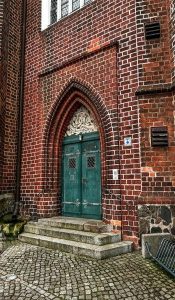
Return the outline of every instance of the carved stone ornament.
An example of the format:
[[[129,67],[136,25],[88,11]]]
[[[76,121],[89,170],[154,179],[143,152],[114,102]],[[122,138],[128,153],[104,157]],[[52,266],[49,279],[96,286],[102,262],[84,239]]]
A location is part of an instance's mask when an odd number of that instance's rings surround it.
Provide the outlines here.
[[[87,109],[83,106],[81,106],[74,114],[68,126],[65,136],[77,135],[83,133],[81,134],[88,133],[98,131],[97,125],[96,124],[92,116]]]

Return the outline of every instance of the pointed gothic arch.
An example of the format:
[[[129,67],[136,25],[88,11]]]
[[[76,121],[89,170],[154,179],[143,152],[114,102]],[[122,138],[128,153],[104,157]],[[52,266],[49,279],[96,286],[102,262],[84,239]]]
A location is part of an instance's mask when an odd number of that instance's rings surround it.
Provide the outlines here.
[[[67,85],[61,93],[57,100],[54,104],[47,120],[45,134],[44,142],[45,155],[44,153],[45,162],[44,175],[43,190],[47,193],[52,193],[57,194],[58,198],[61,198],[61,172],[62,150],[62,145],[63,139],[69,123],[75,112],[83,105],[90,113],[93,117],[97,125],[99,133],[100,138],[101,156],[101,180],[102,190],[106,183],[106,161],[105,157],[106,153],[106,141],[110,128],[112,128],[110,117],[104,104],[102,100],[98,94],[94,92],[92,88],[84,85],[82,83],[73,80]]]

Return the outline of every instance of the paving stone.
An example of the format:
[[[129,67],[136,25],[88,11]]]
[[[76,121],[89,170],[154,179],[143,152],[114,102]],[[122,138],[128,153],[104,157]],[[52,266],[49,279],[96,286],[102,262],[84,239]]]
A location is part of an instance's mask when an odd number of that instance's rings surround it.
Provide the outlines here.
[[[105,261],[99,261],[88,258],[75,256],[71,254],[68,254],[31,245],[18,243],[7,248],[0,256],[0,300],[67,300],[103,300],[107,299],[112,300],[167,300],[165,299],[175,300],[175,294],[174,279],[166,273],[151,261],[143,259],[140,252],[135,252],[104,260]]]

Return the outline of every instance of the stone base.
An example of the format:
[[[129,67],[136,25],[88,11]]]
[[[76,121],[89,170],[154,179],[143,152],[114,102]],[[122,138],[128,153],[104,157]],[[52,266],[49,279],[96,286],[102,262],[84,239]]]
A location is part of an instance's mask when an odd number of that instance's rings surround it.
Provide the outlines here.
[[[173,235],[175,235],[175,205],[152,205],[148,204],[150,205],[139,205],[138,207],[139,227],[139,235],[153,233],[169,233]]]
[[[1,194],[0,197],[0,218],[4,215],[8,213],[12,213],[14,209],[15,203],[15,201],[13,193],[9,193],[7,194]]]

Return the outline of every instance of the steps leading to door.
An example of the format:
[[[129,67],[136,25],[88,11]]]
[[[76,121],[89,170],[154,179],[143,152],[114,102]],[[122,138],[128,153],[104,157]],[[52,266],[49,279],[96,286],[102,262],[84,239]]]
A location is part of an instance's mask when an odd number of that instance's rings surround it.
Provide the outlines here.
[[[56,218],[43,219],[39,219],[38,222],[29,222],[24,228],[24,233],[19,235],[19,240],[23,242],[29,243],[43,247],[47,247],[56,250],[72,253],[78,255],[83,255],[98,259],[102,259],[133,251],[132,250],[132,242],[128,241],[122,242],[120,233],[116,234],[107,232],[103,232],[107,229],[105,224],[101,221],[90,220],[86,219],[80,219],[60,217],[54,217]]]
[[[53,227],[43,224],[42,225],[35,223],[28,223],[25,227],[25,232],[37,235],[44,236],[68,240],[71,240],[77,242],[88,243],[86,244],[102,245],[119,242],[121,238],[120,234],[115,234],[115,235],[110,233],[100,234],[89,232],[82,231],[78,230],[66,229],[61,228]]]
[[[105,224],[101,221],[89,219],[82,218],[62,217],[52,217],[54,218],[40,219],[38,220],[38,224],[44,224],[48,226],[49,225],[53,227],[66,229],[70,229],[80,231],[93,232],[98,233],[107,232],[107,225]]]

